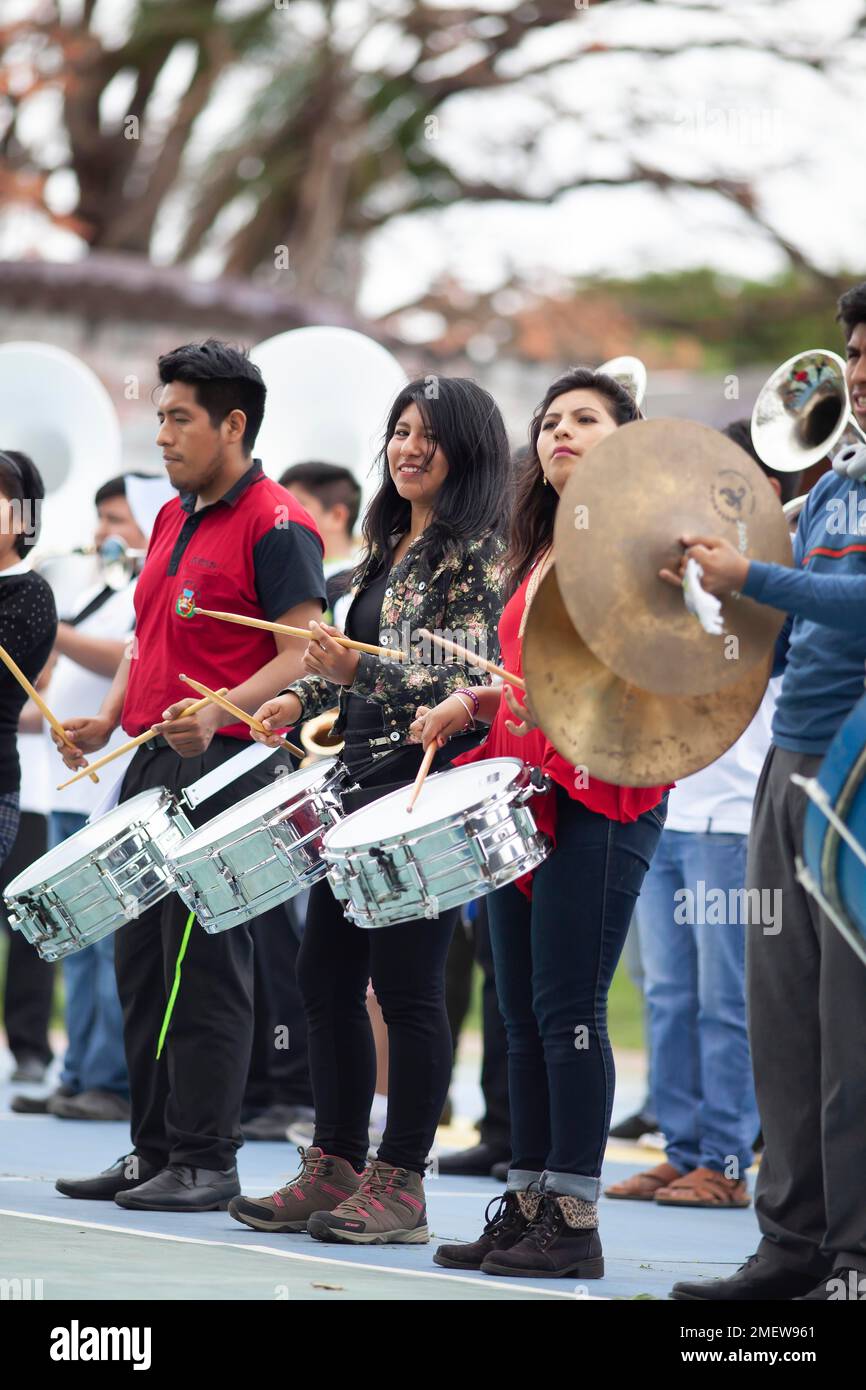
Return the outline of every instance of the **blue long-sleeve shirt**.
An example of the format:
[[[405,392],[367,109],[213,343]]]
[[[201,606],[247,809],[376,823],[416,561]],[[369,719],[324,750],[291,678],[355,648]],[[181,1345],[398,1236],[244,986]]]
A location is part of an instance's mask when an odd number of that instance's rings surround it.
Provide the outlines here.
[[[773,723],[773,740],[780,747],[797,752],[824,754],[846,716],[863,694],[866,669],[866,484],[829,471],[813,488],[801,514],[794,542],[794,568],[752,560],[742,593],[789,614],[777,644],[775,672],[785,671]]]

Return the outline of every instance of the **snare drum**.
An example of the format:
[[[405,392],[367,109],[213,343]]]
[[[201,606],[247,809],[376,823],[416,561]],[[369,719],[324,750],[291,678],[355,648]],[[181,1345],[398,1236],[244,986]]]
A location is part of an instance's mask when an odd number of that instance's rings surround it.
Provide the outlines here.
[[[423,917],[429,918],[491,892],[536,868],[549,854],[549,840],[538,831],[527,801],[540,790],[531,780],[531,769],[518,758],[496,758],[429,776],[411,813],[406,811],[410,787],[395,791],[346,817],[325,835],[322,853],[334,894],[343,904],[345,914],[359,927],[382,927]]]
[[[9,884],[4,893],[12,928],[19,930],[45,960],[53,961],[72,954],[105,937],[156,904],[174,887],[165,860],[192,827],[166,787],[145,790],[82,828],[32,864]]]
[[[171,857],[170,865],[175,888],[206,931],[212,934],[234,927],[287,900],[325,876],[321,852],[323,834],[341,818],[339,794],[347,773],[334,758],[277,778],[192,832]]]
[[[809,796],[804,822],[803,859],[798,861],[798,877],[859,956],[866,964],[866,699],[864,695],[840,728],[827,753],[816,778],[792,778]]]

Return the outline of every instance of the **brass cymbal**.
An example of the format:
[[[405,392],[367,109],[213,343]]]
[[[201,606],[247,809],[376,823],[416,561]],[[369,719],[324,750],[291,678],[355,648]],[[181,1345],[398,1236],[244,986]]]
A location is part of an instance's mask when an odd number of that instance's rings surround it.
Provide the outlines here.
[[[722,601],[725,634],[712,637],[686,609],[681,591],[657,577],[661,567],[676,570],[683,553],[678,538],[684,534],[724,537],[747,557],[790,565],[791,551],[788,529],[779,499],[756,463],[726,436],[694,422],[652,419],[621,426],[577,462],[560,499],[555,523],[554,552],[563,601],[574,625],[599,661],[622,679],[659,694],[695,695],[736,685],[748,671],[768,658],[784,619],[783,613],[744,597],[730,597]]]
[[[531,712],[548,739],[564,758],[601,780],[632,787],[654,786],[677,780],[711,763],[730,747],[746,728],[760,705],[769,678],[770,660],[752,667],[737,684],[709,694],[684,697],[652,694],[621,680],[598,661],[574,629],[561,597],[554,568],[543,579],[529,610],[523,641],[523,669]]]

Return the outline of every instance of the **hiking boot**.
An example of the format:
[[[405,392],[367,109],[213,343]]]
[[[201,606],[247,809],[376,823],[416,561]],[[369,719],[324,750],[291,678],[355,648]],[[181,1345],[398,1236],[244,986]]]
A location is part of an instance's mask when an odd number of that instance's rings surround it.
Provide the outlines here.
[[[306,1232],[308,1219],[315,1213],[331,1211],[358,1189],[362,1179],[349,1162],[339,1157],[324,1154],[319,1147],[306,1148],[300,1147],[301,1170],[291,1182],[268,1197],[255,1199],[241,1195],[229,1201],[228,1212],[236,1220],[254,1229],[286,1233]]]
[[[517,1243],[527,1232],[540,1204],[540,1194],[506,1191],[500,1198],[495,1198],[489,1203],[485,1212],[485,1226],[480,1237],[474,1242],[440,1245],[433,1256],[434,1262],[448,1268],[479,1270],[486,1256],[496,1250],[507,1250]],[[499,1206],[491,1219],[490,1212],[495,1201]]]
[[[308,1227],[309,1236],[319,1241],[371,1245],[398,1243],[426,1243],[429,1239],[423,1181],[417,1173],[374,1160],[366,1167],[357,1192],[329,1211],[320,1211],[311,1216]]]
[[[559,1277],[601,1278],[604,1274],[604,1261],[597,1226],[597,1209],[595,1203],[571,1196],[548,1193],[544,1194],[538,1216],[521,1240],[506,1250],[496,1249],[486,1256],[481,1266],[482,1273],[509,1276],[554,1278]]]

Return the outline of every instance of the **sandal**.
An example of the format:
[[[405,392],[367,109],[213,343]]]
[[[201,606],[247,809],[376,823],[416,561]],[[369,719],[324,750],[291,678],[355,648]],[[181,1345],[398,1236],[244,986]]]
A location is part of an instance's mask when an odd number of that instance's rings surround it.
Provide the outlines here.
[[[661,1190],[657,1190],[654,1199],[658,1204],[664,1205],[694,1207],[718,1207],[739,1208],[748,1207],[751,1201],[745,1180],[729,1178],[717,1171],[704,1167],[698,1168],[680,1177]]]
[[[681,1172],[668,1162],[664,1162],[652,1169],[644,1171],[604,1189],[604,1195],[610,1198],[643,1201],[653,1201],[657,1193],[682,1176]]]

